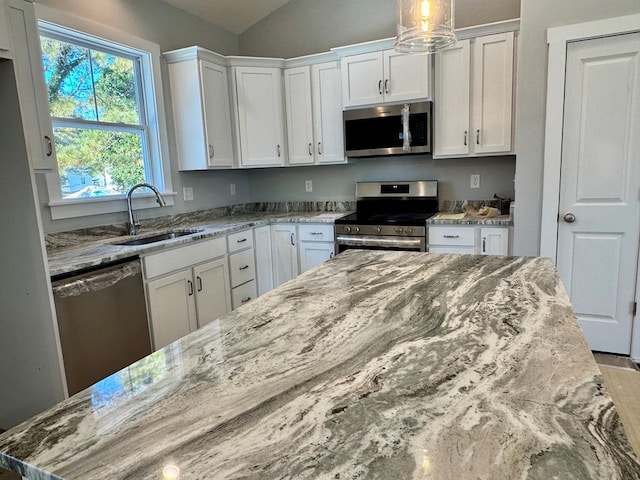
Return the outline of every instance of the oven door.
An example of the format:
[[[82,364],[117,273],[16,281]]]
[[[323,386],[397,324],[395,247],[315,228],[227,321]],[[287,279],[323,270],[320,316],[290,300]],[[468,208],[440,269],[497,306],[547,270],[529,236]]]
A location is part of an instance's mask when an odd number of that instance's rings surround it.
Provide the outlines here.
[[[426,247],[425,237],[382,236],[356,235],[351,235],[341,234],[336,236],[336,252],[340,253],[350,249],[384,250],[395,251],[407,251],[426,252]]]

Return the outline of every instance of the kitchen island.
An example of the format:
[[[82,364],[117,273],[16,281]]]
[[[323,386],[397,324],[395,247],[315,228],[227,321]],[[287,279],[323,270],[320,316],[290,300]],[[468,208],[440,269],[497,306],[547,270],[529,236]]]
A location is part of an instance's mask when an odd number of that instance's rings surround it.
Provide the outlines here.
[[[396,252],[348,251],[159,351],[0,436],[0,464],[30,479],[341,479],[368,478],[385,479],[640,479],[640,467],[550,259]]]

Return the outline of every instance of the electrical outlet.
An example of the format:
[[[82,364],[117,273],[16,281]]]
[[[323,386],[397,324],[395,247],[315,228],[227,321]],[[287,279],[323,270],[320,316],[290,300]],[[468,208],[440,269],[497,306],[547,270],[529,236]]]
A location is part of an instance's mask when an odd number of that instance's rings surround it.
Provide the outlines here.
[[[470,176],[470,188],[475,189],[481,188],[480,187],[480,176],[479,174],[475,174]]]
[[[194,200],[193,189],[192,187],[183,187],[183,195],[184,201],[192,201]]]
[[[305,191],[307,192],[311,192],[313,191],[312,180],[306,180],[305,183]]]
[[[236,185],[235,183],[231,183],[230,186],[230,194],[232,195],[236,195]]]

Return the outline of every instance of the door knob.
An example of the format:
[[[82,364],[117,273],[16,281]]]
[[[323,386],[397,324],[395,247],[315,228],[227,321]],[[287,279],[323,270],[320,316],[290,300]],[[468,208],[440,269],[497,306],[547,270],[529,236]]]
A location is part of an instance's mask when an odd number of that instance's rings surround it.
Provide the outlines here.
[[[572,213],[566,213],[563,218],[566,223],[571,223],[575,222],[576,218],[574,214]]]

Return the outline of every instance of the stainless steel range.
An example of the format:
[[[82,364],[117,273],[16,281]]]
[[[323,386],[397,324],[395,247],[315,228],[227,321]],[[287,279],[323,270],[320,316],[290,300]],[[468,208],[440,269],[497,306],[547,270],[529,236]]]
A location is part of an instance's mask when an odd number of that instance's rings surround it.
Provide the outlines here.
[[[348,249],[362,249],[416,251],[426,251],[426,219],[438,212],[437,181],[410,181],[406,182],[365,182],[356,184],[356,197],[357,201],[356,212],[335,221],[335,235],[336,251],[340,253]]]

